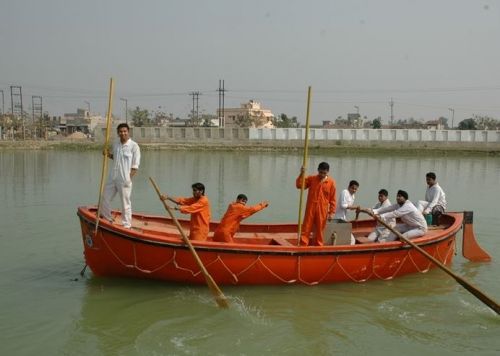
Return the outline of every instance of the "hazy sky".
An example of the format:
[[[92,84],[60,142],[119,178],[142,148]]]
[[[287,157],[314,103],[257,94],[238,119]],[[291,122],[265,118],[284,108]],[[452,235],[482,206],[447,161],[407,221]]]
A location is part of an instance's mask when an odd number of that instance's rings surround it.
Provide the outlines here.
[[[129,108],[139,106],[152,110],[159,109],[184,118],[192,108],[190,91],[200,91],[200,112],[215,113],[218,103],[217,87],[220,79],[225,79],[226,107],[239,106],[241,102],[254,99],[277,114],[283,112],[305,121],[307,85],[313,86],[311,122],[319,123],[356,110],[371,119],[381,115],[385,123],[390,115],[389,100],[393,97],[395,118],[435,119],[440,116],[451,117],[450,107],[455,109],[455,124],[473,114],[490,115],[500,120],[500,1],[450,0],[363,0],[323,1],[259,0],[249,1],[227,0],[193,1],[187,0],[129,1],[86,0],[82,1],[60,0],[0,0],[0,88],[5,94],[5,109],[10,112],[10,85],[22,85],[24,107],[30,111],[32,95],[42,95],[44,108],[54,116],[86,107],[90,101],[92,111],[105,114],[110,76],[117,82],[113,113],[124,117],[124,103],[118,98],[127,97]]]

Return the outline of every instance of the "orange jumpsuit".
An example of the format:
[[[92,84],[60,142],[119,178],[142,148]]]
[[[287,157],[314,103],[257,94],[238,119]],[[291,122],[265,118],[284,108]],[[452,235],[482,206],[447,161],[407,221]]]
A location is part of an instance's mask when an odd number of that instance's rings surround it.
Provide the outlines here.
[[[240,222],[244,219],[265,208],[267,205],[263,203],[260,203],[254,206],[246,206],[238,202],[234,202],[229,204],[228,208],[221,221],[214,233],[213,240],[220,242],[234,242],[233,237],[239,228]]]
[[[209,201],[206,196],[202,196],[198,199],[193,197],[187,198],[179,198],[175,201],[180,204],[179,211],[185,214],[191,214],[190,225],[190,231],[189,240],[207,240],[208,235],[209,231],[210,215],[210,210]]]
[[[304,189],[308,189],[307,203],[304,218],[302,225],[301,238],[301,245],[305,246],[315,244],[313,245],[323,246],[323,231],[329,214],[334,214],[336,207],[336,184],[334,180],[328,176],[323,180],[317,176],[306,176]],[[296,180],[296,188],[301,189],[302,174]],[[315,241],[310,241],[310,232],[314,232]]]

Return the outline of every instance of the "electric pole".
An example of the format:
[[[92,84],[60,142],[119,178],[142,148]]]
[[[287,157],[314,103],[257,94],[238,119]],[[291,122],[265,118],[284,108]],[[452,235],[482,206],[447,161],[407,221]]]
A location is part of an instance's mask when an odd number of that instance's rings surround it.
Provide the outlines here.
[[[394,120],[393,110],[394,102],[392,97],[389,103],[390,107],[390,124],[392,127]]]
[[[196,125],[199,125],[199,106],[198,104],[199,100],[199,96],[202,94],[198,91],[194,91],[196,92],[192,92],[188,95],[191,95],[193,100],[192,113],[192,117],[193,123],[196,122]],[[195,109],[196,106],[196,111]]]
[[[125,102],[125,114],[126,122],[128,125],[128,100],[124,98],[120,98],[120,100]]]
[[[453,108],[449,108],[450,112],[451,110],[452,116],[452,125],[451,127],[453,130],[454,126],[454,114],[455,110]]]
[[[11,113],[13,117],[20,117],[22,121],[22,127],[23,133],[22,131],[23,141],[25,138],[25,126],[23,109],[22,94],[22,90],[21,86],[10,86],[11,94]]]
[[[224,103],[224,94],[226,90],[224,88],[224,80],[219,80],[219,87],[217,91],[218,91],[219,95],[218,120],[219,118],[219,127],[225,127]]]
[[[4,92],[5,91],[1,90],[0,91],[2,95],[2,110],[1,114],[2,116],[5,112],[4,97]]]

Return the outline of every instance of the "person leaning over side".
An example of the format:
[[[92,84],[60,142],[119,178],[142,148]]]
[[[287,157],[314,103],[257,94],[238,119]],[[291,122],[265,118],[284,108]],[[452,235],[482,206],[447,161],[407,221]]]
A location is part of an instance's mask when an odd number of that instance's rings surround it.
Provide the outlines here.
[[[408,193],[400,189],[397,193],[396,199],[397,203],[390,206],[377,209],[372,209],[372,211],[375,215],[379,215],[383,220],[387,221],[391,219],[401,218],[402,223],[395,226],[396,230],[403,234],[404,237],[411,239],[422,236],[427,232],[427,224],[423,215],[418,210],[411,201],[408,200]],[[392,231],[386,239],[379,239],[380,242],[395,241],[397,237]]]
[[[213,240],[220,242],[226,242],[230,243],[234,241],[233,237],[238,230],[242,220],[269,206],[268,201],[263,201],[256,205],[252,206],[246,206],[248,200],[247,196],[243,194],[239,194],[234,202],[229,205],[226,212],[220,222],[214,233]]]
[[[377,223],[375,229],[368,235],[367,239],[372,242],[379,240],[386,240],[390,233],[390,230],[388,229],[380,223]],[[373,207],[373,211],[374,210],[391,206],[391,202],[388,198],[388,193],[386,189],[381,189],[378,193],[378,203]],[[386,221],[386,223],[393,227],[396,225],[396,221],[394,218],[391,218]]]
[[[112,222],[114,220],[111,214],[111,202],[118,192],[121,201],[122,223],[125,228],[131,228],[132,220],[131,191],[132,193],[132,179],[138,171],[141,156],[138,144],[129,138],[129,127],[127,123],[122,123],[117,126],[117,132],[119,139],[114,142],[111,153],[106,148],[103,153],[114,161],[109,170],[109,177],[104,190],[102,205],[102,217]]]
[[[329,164],[326,162],[321,162],[318,166],[318,174],[305,177],[303,188],[308,190],[308,194],[300,239],[301,246],[316,245],[323,246],[323,231],[325,227],[327,219],[332,219],[336,208],[336,184],[334,179],[328,176],[329,170]],[[302,180],[305,174],[305,168],[301,167],[300,173],[296,180],[296,188],[302,189]],[[315,236],[310,236],[313,231]]]
[[[192,186],[192,197],[172,197],[165,194],[160,195],[162,200],[169,200],[178,205],[173,208],[184,214],[191,214],[190,223],[190,228],[189,239],[192,240],[204,241],[208,238],[210,219],[210,204],[208,199],[205,195],[205,186],[201,183],[194,183]]]

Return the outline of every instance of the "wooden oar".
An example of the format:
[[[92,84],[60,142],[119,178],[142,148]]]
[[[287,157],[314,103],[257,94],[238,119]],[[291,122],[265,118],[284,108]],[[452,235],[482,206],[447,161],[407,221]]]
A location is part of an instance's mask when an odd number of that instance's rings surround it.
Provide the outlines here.
[[[229,304],[227,299],[213,279],[206,269],[193,246],[190,241],[185,234],[183,230],[178,221],[172,212],[170,207],[161,197],[161,192],[158,186],[152,177],[149,177],[150,180],[153,186],[157,193],[160,200],[163,204],[168,213],[174,222],[183,240],[188,247],[205,278],[205,280],[215,299],[219,307],[228,308]]]
[[[457,275],[448,268],[442,263],[413,242],[409,239],[405,237],[398,231],[385,222],[385,221],[377,216],[367,209],[359,209],[363,212],[371,216],[381,224],[387,228],[402,240],[410,245],[414,248],[420,253],[430,260],[437,266],[457,281],[461,285],[467,290],[498,314],[500,315],[500,305],[493,300],[484,293],[463,278]]]
[[[98,230],[99,223],[101,210],[103,192],[106,180],[107,173],[108,155],[104,153],[103,160],[101,176],[98,204],[95,228],[94,235],[96,235]],[[114,88],[114,82],[112,77],[110,83],[108,103],[108,108],[106,122],[106,132],[105,141],[103,149],[106,152],[110,139],[111,123],[113,98]]]
[[[298,239],[297,246],[300,246],[301,242],[302,224],[302,216],[303,196],[305,181],[307,167],[308,145],[309,130],[310,112],[311,90],[311,86],[309,86],[308,89],[307,105],[306,114],[306,127],[304,147],[303,160],[302,167],[304,168],[304,172],[302,175],[300,194],[299,202],[298,225]]]

